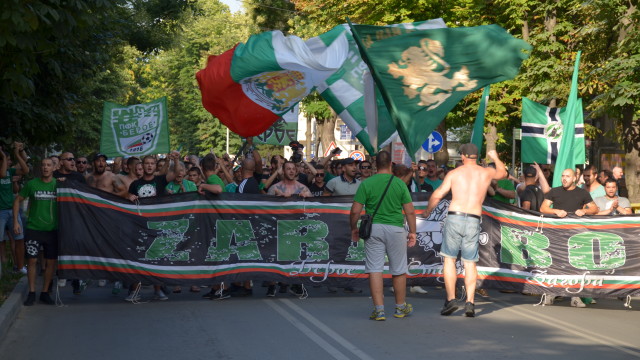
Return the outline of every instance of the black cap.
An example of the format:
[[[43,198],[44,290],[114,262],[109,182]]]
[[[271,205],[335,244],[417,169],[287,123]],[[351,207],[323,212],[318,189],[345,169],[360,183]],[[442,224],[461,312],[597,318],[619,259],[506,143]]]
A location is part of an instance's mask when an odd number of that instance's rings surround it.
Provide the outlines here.
[[[102,157],[103,159],[104,157],[105,161],[109,158],[106,155],[99,153],[97,154],[93,157],[93,161],[95,161]]]
[[[525,177],[535,177],[537,174],[537,172],[535,168],[531,166],[529,166],[523,172]]]
[[[342,165],[352,164],[356,162],[355,161],[353,158],[348,157],[348,158],[343,159],[341,162]]]
[[[471,143],[469,143],[462,145],[459,149],[459,153],[460,155],[464,155],[470,158],[477,157],[478,155],[478,150],[477,146]]]

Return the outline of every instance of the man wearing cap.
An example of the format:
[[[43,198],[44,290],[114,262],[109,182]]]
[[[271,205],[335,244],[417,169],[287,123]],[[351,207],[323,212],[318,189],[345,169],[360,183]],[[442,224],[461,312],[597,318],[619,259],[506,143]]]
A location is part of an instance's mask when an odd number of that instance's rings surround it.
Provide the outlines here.
[[[343,171],[342,174],[328,181],[326,185],[326,190],[323,195],[324,196],[354,195],[360,185],[361,181],[356,178],[356,169],[355,160],[351,158],[346,158],[341,161]]]
[[[469,143],[461,146],[459,150],[463,164],[447,173],[441,185],[434,191],[429,200],[428,205],[422,216],[426,219],[450,190],[452,195],[443,231],[443,241],[440,254],[444,259],[443,272],[447,297],[441,315],[448,316],[458,309],[455,293],[457,274],[455,262],[460,250],[465,272],[465,284],[467,299],[465,306],[465,315],[470,318],[475,316],[474,302],[477,274],[476,262],[478,261],[478,242],[480,229],[482,206],[489,186],[492,180],[498,180],[506,177],[507,173],[504,165],[494,150],[488,151],[487,156],[496,163],[496,168],[479,166],[477,162],[478,158],[478,148],[473,144]]]
[[[540,177],[544,178],[544,174],[538,174],[537,170],[533,166],[529,166],[524,170],[525,186],[526,186],[522,193],[520,197],[521,203],[521,208],[528,210],[539,211],[543,201],[544,201],[544,196],[543,192],[536,184],[538,178]]]
[[[112,172],[107,170],[107,157],[103,154],[96,154],[93,159],[93,172],[87,176],[86,181],[89,186],[120,196],[124,196],[128,193],[128,189],[120,178]]]

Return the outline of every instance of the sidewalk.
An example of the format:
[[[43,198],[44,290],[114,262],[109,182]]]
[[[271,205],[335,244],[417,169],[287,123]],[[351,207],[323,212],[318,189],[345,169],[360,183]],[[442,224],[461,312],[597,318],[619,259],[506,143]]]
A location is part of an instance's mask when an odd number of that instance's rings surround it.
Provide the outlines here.
[[[23,306],[23,303],[27,292],[28,284],[27,277],[23,276],[18,282],[6,301],[0,307],[0,338],[4,338],[7,332],[14,322]]]

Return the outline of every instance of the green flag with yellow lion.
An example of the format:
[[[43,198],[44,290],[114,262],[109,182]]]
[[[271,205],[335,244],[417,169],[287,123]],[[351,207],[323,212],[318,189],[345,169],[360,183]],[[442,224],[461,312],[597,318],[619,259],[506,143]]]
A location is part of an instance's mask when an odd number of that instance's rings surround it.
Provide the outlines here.
[[[529,56],[523,51],[531,48],[525,41],[513,37],[497,25],[419,30],[362,25],[350,25],[364,61],[368,64],[378,88],[388,108],[401,140],[412,157],[431,133],[459,101],[469,93],[490,84],[510,79],[517,75],[522,61]]]

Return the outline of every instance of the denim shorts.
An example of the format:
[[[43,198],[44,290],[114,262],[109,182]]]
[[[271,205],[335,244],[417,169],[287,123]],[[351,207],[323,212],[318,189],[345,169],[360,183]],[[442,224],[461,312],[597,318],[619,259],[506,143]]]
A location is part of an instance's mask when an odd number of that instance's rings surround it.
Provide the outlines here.
[[[0,241],[4,241],[4,240],[8,239],[6,235],[6,231],[9,231],[15,240],[21,240],[24,238],[23,234],[24,230],[19,234],[14,234],[13,210],[11,209],[7,209],[3,210],[0,210],[0,229],[2,230],[2,234],[0,237]],[[18,222],[22,228],[22,223],[20,215],[18,216]]]
[[[478,251],[478,244],[481,220],[474,217],[462,215],[448,214],[445,220],[443,232],[443,240],[440,252],[441,256],[452,258],[457,258],[459,252],[461,252],[461,260],[468,261],[477,262],[479,258]]]

